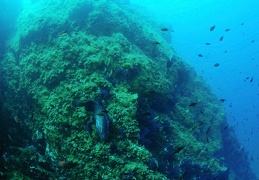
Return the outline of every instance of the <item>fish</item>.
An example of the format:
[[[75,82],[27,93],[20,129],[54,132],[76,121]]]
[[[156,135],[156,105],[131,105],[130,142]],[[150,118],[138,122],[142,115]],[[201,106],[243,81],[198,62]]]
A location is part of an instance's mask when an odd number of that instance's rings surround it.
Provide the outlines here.
[[[168,28],[161,28],[161,31],[168,31]]]
[[[231,30],[228,28],[224,30],[227,32]]]
[[[161,44],[157,41],[155,41],[154,40],[153,45],[159,45]]]
[[[187,173],[187,171],[183,171],[185,172],[181,175],[180,174],[179,180],[184,180]]]
[[[151,90],[146,90],[145,93],[150,94],[154,94],[155,92],[155,90],[149,89]]]
[[[189,107],[192,107],[197,105],[199,103],[197,102],[193,102],[189,104]]]
[[[104,111],[99,103],[93,100],[89,100],[85,102],[81,102],[77,103],[79,107],[80,107],[84,106],[86,111],[90,111],[94,112],[95,120],[96,129],[97,129],[99,136],[102,141],[106,141],[108,139],[109,129],[109,118],[107,114],[107,113],[102,112]]]
[[[9,133],[8,136],[9,140],[13,141],[13,139]]]
[[[210,26],[210,31],[213,31],[214,30],[216,26],[215,25],[211,27]]]
[[[198,54],[198,57],[203,57],[203,55],[202,54]]]
[[[223,103],[224,101],[225,103],[226,99],[220,99],[219,101]]]
[[[209,45],[211,44],[207,42],[206,44],[205,42],[205,45]]]
[[[250,80],[250,82],[253,82],[253,76]]]
[[[168,60],[167,63],[167,68],[168,68],[172,67],[173,63],[171,60]]]
[[[14,120],[18,125],[20,123],[20,119],[16,116],[15,115]]]
[[[221,36],[220,39],[220,41],[222,41],[224,37],[225,36]]]
[[[208,144],[209,142],[209,138],[207,136],[206,140]]]
[[[59,167],[63,167],[65,165],[66,161],[64,160],[60,161],[59,161],[58,165]]]
[[[58,163],[60,164],[59,165],[64,168],[67,169],[73,168],[78,165],[76,164],[78,163],[72,162],[70,162],[62,161]]]
[[[68,35],[68,32],[66,31],[64,31],[60,33],[59,36],[60,37],[67,35]]]
[[[147,111],[142,114],[146,116],[151,116],[152,115],[151,112]]]
[[[214,66],[214,67],[218,67],[220,64],[219,63],[215,63]]]
[[[97,115],[100,116],[104,116],[105,114],[105,113],[101,111],[102,112],[98,112]]]
[[[241,25],[244,25],[244,23],[241,23]]]
[[[193,126],[192,129],[195,129],[203,125],[204,123],[205,125],[204,121],[200,121],[196,122]]]
[[[208,127],[206,131],[206,134],[208,134],[210,130],[210,127]]]
[[[107,114],[109,111],[107,109],[103,109],[102,112]]]
[[[60,122],[59,125],[60,126],[63,128],[67,128],[67,129],[72,127],[72,125],[67,122]]]
[[[182,148],[183,150],[185,146],[181,146],[177,148],[173,151],[173,155],[174,155],[180,152],[181,150],[182,152]]]

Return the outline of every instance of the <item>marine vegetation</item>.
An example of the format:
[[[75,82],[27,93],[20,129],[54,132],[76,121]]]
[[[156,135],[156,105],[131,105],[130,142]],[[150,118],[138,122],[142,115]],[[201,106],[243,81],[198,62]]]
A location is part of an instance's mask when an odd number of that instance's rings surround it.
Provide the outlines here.
[[[31,6],[22,10],[17,21],[16,30],[8,42],[4,58],[1,62],[2,82],[5,88],[1,94],[1,121],[9,121],[5,125],[2,154],[0,166],[0,177],[10,178],[17,177],[21,179],[122,179],[126,180],[135,179],[222,179],[244,177],[254,179],[248,165],[239,173],[234,167],[235,157],[230,156],[230,149],[226,149],[227,142],[231,142],[236,155],[243,154],[235,143],[235,136],[231,136],[231,130],[222,128],[226,126],[226,114],[221,103],[206,84],[187,63],[178,56],[170,45],[171,31],[160,26],[141,11],[122,0],[77,0],[69,1],[50,0],[46,1],[38,1]],[[242,155],[239,160],[246,165],[247,159]],[[163,38],[163,33],[168,33],[167,39]],[[7,129],[15,125],[14,129]]]

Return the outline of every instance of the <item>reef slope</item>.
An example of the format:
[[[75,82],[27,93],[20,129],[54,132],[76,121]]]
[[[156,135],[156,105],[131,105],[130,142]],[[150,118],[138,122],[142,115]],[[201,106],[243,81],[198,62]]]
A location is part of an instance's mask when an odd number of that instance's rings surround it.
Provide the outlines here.
[[[6,148],[5,168],[8,177],[20,176],[34,179],[39,177],[53,179],[166,179],[223,178],[236,177],[236,171],[223,162],[224,156],[220,153],[227,137],[222,137],[222,131],[226,131],[225,112],[216,97],[212,94],[210,89],[191,67],[178,57],[168,42],[171,38],[169,33],[166,40],[157,24],[148,19],[136,10],[121,1],[101,0],[97,1],[87,0],[63,1],[51,0],[36,3],[29,9],[22,10],[16,25],[16,31],[10,39],[7,46],[8,50],[1,64],[1,69],[6,87],[4,107],[11,112],[11,117],[19,119],[19,126],[31,135],[21,147]],[[86,111],[84,107],[76,106],[77,102],[92,99],[98,102],[110,117],[109,136],[105,142],[101,140],[96,129],[93,113]],[[31,168],[22,168],[19,172],[19,167],[25,164]],[[15,152],[17,156],[9,156],[10,152]],[[236,139],[228,134],[229,141]]]

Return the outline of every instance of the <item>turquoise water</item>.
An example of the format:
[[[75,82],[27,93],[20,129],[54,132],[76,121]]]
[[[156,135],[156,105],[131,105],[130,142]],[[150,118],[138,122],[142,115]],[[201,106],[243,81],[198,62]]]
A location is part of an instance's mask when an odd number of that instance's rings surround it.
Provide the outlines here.
[[[240,0],[235,1],[213,0],[187,0],[181,1],[177,0],[171,1],[167,0],[163,1],[137,0],[131,2],[148,7],[156,16],[160,20],[172,26],[174,31],[172,45],[180,56],[194,67],[198,74],[202,76],[212,88],[213,92],[220,98],[226,99],[224,105],[227,110],[229,124],[234,127],[237,136],[245,149],[249,152],[250,162],[255,173],[259,176],[259,143],[258,139],[259,131],[259,73],[259,10],[259,1],[253,0],[244,1]],[[209,31],[210,27],[216,25],[215,31]],[[216,63],[220,63],[218,67],[212,66]],[[219,40],[221,36],[225,38],[221,41]],[[205,45],[206,41],[212,45]],[[197,57],[201,53],[204,57]],[[230,29],[227,33],[224,29]],[[250,81],[253,76],[253,82]]]

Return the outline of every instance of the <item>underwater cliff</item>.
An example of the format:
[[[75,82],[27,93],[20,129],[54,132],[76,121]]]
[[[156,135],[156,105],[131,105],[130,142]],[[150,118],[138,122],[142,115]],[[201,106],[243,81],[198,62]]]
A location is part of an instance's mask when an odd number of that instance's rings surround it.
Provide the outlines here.
[[[15,32],[8,42],[5,55],[1,63],[1,120],[3,136],[1,150],[0,177],[10,179],[18,177],[28,179],[194,179],[255,179],[249,167],[246,154],[236,139],[233,131],[226,123],[226,114],[219,101],[200,77],[197,76],[193,69],[178,56],[170,45],[171,33],[164,38],[159,25],[124,1],[114,0],[90,0],[58,1],[50,0],[48,1],[39,1],[28,8],[22,10],[17,21]],[[104,123],[96,123],[97,119],[109,121]],[[86,106],[94,106],[92,111],[87,111]],[[100,137],[100,133],[105,133],[105,138]]]

